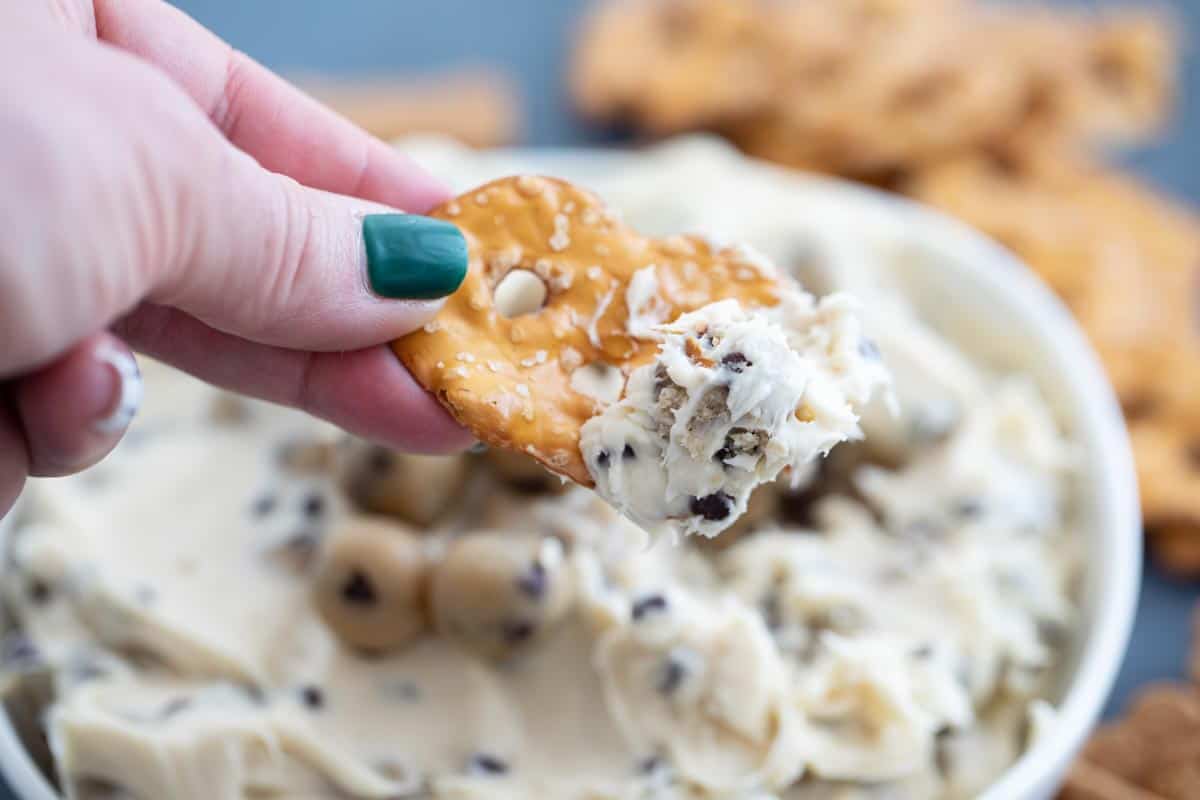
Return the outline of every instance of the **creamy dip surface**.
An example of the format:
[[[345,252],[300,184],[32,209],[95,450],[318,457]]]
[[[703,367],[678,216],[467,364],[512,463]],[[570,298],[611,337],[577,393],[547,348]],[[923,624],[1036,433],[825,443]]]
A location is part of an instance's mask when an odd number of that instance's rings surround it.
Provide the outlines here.
[[[819,297],[845,292],[869,311],[853,347],[892,373],[894,406],[881,393],[862,408],[861,438],[785,471],[749,496],[745,516],[714,539],[639,528],[588,490],[565,487],[512,456],[487,452],[435,460],[378,451],[291,411],[235,399],[155,364],[145,364],[147,401],[129,436],[108,460],[79,477],[31,483],[7,536],[0,589],[16,626],[5,641],[9,670],[52,670],[56,696],[43,717],[59,783],[68,797],[200,800],[456,798],[896,800],[975,797],[1055,722],[1048,697],[1076,618],[1079,533],[1072,515],[1077,453],[1030,378],[1015,369],[985,365],[924,317],[900,278],[904,260],[920,257],[900,227],[858,228],[846,197],[740,178],[741,158],[708,142],[688,141],[640,155],[628,171],[596,178],[595,188],[636,226],[655,233],[708,228],[752,243]],[[413,144],[414,154],[465,187],[494,176],[500,162],[440,143]]]
[[[635,522],[649,529],[667,523],[680,532],[716,537],[745,513],[753,490],[786,471],[797,486],[816,459],[827,455],[837,443],[860,438],[859,413],[888,382],[877,345],[863,335],[850,298],[836,294],[819,302],[788,282],[779,306],[749,312],[732,299],[716,302],[651,329],[661,338],[656,359],[631,373],[621,399],[583,425],[580,446],[598,493]]]

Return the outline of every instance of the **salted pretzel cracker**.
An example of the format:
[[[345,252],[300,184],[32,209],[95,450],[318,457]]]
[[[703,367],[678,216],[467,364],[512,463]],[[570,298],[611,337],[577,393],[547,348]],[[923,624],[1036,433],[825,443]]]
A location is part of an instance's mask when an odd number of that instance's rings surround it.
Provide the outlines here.
[[[1200,283],[1200,220],[1190,211],[1116,171],[1075,160],[1018,153],[1003,159],[976,157],[953,160],[916,173],[902,190],[919,200],[942,208],[1005,244],[1032,266],[1071,307],[1105,364],[1125,410],[1137,462],[1144,519],[1156,556],[1169,570],[1182,575],[1200,575],[1200,409],[1194,399],[1200,388],[1200,334],[1197,330],[1195,292]]]
[[[884,183],[894,175],[953,156],[1015,142],[1034,143],[1043,150],[1142,140],[1160,129],[1171,104],[1177,56],[1170,20],[1157,11],[1082,12],[1065,9],[1007,9],[965,0],[826,0],[822,2],[768,2],[764,0],[648,0],[603,3],[582,29],[573,63],[572,90],[578,107],[590,119],[625,122],[652,136],[703,129],[723,134],[749,154],[786,165]]]
[[[589,364],[614,367],[624,376],[655,358],[659,342],[646,329],[721,299],[736,299],[748,308],[778,305],[783,287],[775,269],[747,247],[721,245],[695,235],[648,239],[625,225],[595,195],[558,179],[521,176],[497,180],[438,207],[430,215],[455,223],[468,240],[470,263],[465,281],[430,324],[393,344],[395,351],[414,376],[463,425],[488,445],[526,452],[551,470],[589,488],[595,484],[579,450],[580,428],[604,407],[599,399],[580,390],[573,373]],[[505,296],[517,270],[533,276],[545,296],[534,312],[509,317],[497,304],[497,295]],[[634,277],[653,265],[654,292]]]

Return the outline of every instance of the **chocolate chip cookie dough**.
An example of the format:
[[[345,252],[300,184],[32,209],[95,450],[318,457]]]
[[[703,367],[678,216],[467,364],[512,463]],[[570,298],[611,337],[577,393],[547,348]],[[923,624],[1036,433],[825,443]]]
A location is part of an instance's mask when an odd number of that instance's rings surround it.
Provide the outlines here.
[[[714,303],[657,328],[664,341],[656,360],[631,374],[623,398],[582,426],[581,446],[599,493],[637,523],[653,528],[669,521],[685,532],[715,537],[745,512],[752,490],[788,469],[799,479],[813,462],[842,441],[859,437],[859,412],[888,380],[875,344],[863,337],[849,298],[835,296],[819,302],[797,289],[791,289],[777,306],[751,314],[733,300]]]
[[[798,476],[800,492],[776,481],[759,487],[768,510],[728,542],[649,535],[581,486],[549,493],[517,480],[486,454],[456,457],[434,473],[460,488],[428,487],[443,507],[384,507],[354,489],[361,464],[338,434],[292,412],[228,397],[147,363],[145,412],[113,457],[81,477],[33,483],[6,538],[0,589],[16,623],[5,639],[6,667],[53,675],[54,696],[42,716],[58,782],[71,800],[104,796],[190,800],[344,800],[544,798],[575,800],[917,800],[975,798],[1022,753],[1031,730],[1053,734],[1052,686],[1074,627],[1078,528],[1072,512],[1075,451],[1035,386],[1022,373],[994,366],[923,318],[902,264],[917,256],[902,226],[864,226],[838,193],[789,198],[812,212],[800,215],[767,180],[739,183],[736,156],[690,142],[645,156],[639,168],[602,182],[598,189],[648,231],[730,228],[797,270],[826,298],[849,292],[874,310],[861,329],[827,341],[831,375],[854,381],[876,359],[895,376],[895,414],[878,397],[862,409],[863,441],[843,444]],[[731,331],[728,349],[698,341],[701,357],[748,375],[767,357]],[[465,186],[486,179],[484,158],[453,154]],[[758,443],[733,430],[733,418],[712,437],[730,440],[732,461]],[[719,196],[689,188],[716,180],[727,190]]]

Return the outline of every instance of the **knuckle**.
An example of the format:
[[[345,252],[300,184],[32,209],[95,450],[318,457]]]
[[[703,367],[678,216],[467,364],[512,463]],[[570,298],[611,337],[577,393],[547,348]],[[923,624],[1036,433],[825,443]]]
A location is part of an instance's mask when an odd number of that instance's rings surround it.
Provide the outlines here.
[[[317,228],[300,184],[285,176],[277,176],[274,223],[268,226],[263,242],[262,270],[265,278],[260,284],[261,290],[255,299],[258,306],[256,317],[269,327],[285,325],[301,313],[306,301],[307,285],[313,253],[317,248]]]
[[[208,113],[215,125],[230,139],[236,138],[242,115],[242,109],[246,107],[242,94],[252,85],[254,62],[242,52],[229,48],[225,73],[220,90],[213,106]]]

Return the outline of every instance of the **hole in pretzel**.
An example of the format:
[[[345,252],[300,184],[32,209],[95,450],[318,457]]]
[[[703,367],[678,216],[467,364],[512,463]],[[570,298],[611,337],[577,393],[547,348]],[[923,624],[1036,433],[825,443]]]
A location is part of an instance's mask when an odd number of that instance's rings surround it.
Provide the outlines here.
[[[545,282],[536,274],[528,270],[514,269],[507,273],[496,286],[493,292],[493,299],[496,310],[506,318],[512,318],[537,312],[544,306],[548,293]]]
[[[621,370],[611,365],[600,362],[592,362],[576,369],[571,373],[570,382],[572,389],[605,404],[612,404],[619,400],[625,385],[625,377]]]

